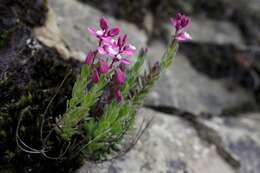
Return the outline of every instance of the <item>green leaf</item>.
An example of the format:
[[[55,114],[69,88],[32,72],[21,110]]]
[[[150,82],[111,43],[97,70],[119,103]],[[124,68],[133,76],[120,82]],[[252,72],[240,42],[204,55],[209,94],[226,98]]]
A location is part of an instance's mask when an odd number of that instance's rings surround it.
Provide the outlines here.
[[[88,80],[88,79],[90,75],[90,67],[87,65],[83,65],[81,69],[81,72],[80,76],[76,81],[73,87],[72,94],[72,98],[69,100],[68,105],[69,109],[73,108],[74,107],[82,101],[82,97],[85,93],[86,87],[89,81]]]
[[[86,131],[86,136],[92,136],[88,143],[81,149],[84,154],[89,154],[94,153],[101,157],[105,157],[109,152],[113,151],[113,148],[117,149],[119,147],[115,147],[115,145],[120,144],[124,133],[128,130],[132,123],[135,116],[135,111],[132,110],[130,104],[126,103],[122,104],[114,101],[105,107],[103,116],[98,120],[94,120],[86,121],[84,126]]]
[[[160,64],[162,71],[168,68],[169,68],[173,61],[173,59],[175,56],[177,52],[179,46],[177,41],[174,41],[170,46],[169,45],[165,54],[161,60]]]
[[[143,101],[144,99],[149,93],[153,87],[155,83],[159,78],[162,72],[169,68],[173,61],[173,59],[175,56],[177,52],[178,48],[178,43],[175,41],[171,43],[171,44],[167,49],[166,53],[165,54],[161,60],[159,64],[154,64],[150,70],[149,68],[149,72],[144,74],[144,76],[139,77],[138,80],[134,81],[136,82],[136,87],[131,90],[131,93],[133,93],[130,100],[134,103],[132,104],[138,107],[135,108],[137,108],[143,104]]]
[[[123,96],[126,96],[130,89],[133,88],[134,85],[138,76],[139,76],[141,69],[142,68],[144,63],[144,59],[145,55],[143,54],[142,56],[138,57],[136,62],[130,70],[128,71],[127,76],[127,80],[125,82],[124,86],[122,88],[122,92]]]
[[[86,91],[87,83],[88,85],[88,81],[87,79],[90,73],[90,70],[88,66],[83,66],[80,77],[76,82],[73,89],[73,92],[71,100],[69,101],[69,105],[67,110],[60,124],[61,129],[61,135],[64,139],[68,140],[77,132],[76,127],[80,121],[87,117],[91,108],[98,100],[102,94],[103,92],[103,88],[105,87],[106,83],[106,79],[104,75],[100,76],[100,81],[92,86],[88,91]]]

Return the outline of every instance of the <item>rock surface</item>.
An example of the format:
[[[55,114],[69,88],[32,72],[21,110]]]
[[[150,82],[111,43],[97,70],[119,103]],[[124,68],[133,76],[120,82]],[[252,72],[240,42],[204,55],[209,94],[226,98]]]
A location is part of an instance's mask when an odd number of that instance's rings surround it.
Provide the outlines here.
[[[211,19],[210,19],[203,17],[192,17],[191,20],[192,24],[190,25],[189,32],[192,36],[193,37],[193,41],[197,42],[206,43],[227,44],[232,44],[240,46],[244,46],[244,41],[242,36],[239,30],[235,25],[230,22],[226,21],[218,21]],[[166,27],[169,33],[173,33],[172,32],[173,29],[171,25],[167,24]]]
[[[63,39],[59,28],[57,24],[57,21],[55,13],[54,14],[53,10],[49,9],[47,16],[47,19],[44,25],[40,27],[34,28],[34,32],[33,30],[34,35],[39,41],[48,46],[51,47],[55,48],[63,57],[67,59],[68,58],[71,56],[72,56],[71,53],[66,46],[66,44]]]
[[[237,157],[241,164],[240,173],[258,173],[260,169],[260,133],[259,135],[260,129],[259,125],[260,121],[260,113],[248,113],[243,115],[240,117],[215,117],[211,120],[202,120],[203,124],[210,128],[215,130],[223,140],[224,145],[231,153]]]
[[[226,173],[236,173],[217,153],[214,147],[203,142],[198,136],[195,130],[184,120],[178,117],[170,116],[147,109],[140,109],[138,116],[138,125],[144,119],[154,118],[152,125],[145,133],[135,147],[135,148],[120,159],[112,162],[108,162],[101,165],[95,165],[87,164],[77,173],[156,173],[217,173],[221,172]]]
[[[152,125],[137,144],[134,149],[121,158],[112,162],[108,162],[101,165],[95,165],[88,163],[77,173],[130,173],[134,172],[141,173],[222,173],[237,173],[216,149],[214,143],[207,143],[196,131],[204,130],[193,126],[181,117],[176,116],[171,116],[156,112],[149,109],[141,109],[138,115],[138,124],[140,125],[142,118],[148,118],[155,117]],[[194,69],[184,54],[179,53],[175,59],[172,67],[161,78],[155,87],[154,91],[150,94],[145,103],[145,105],[174,107],[194,114],[209,113],[216,115],[221,114],[224,109],[232,107],[238,107],[242,104],[247,103],[254,103],[253,94],[228,81],[212,79]],[[211,120],[200,119],[200,122],[210,129],[214,130],[223,140],[225,149],[233,155],[238,158],[241,164],[240,173],[258,173],[260,169],[260,137],[259,133],[260,129],[257,125],[260,121],[259,114],[252,114],[241,117],[231,118],[215,117]],[[86,33],[86,28],[90,26],[98,26],[98,19],[105,14],[92,7],[73,0],[54,0],[49,2],[51,7],[57,15],[57,21],[65,41],[71,49],[72,55],[78,59],[83,60],[87,51],[96,45],[96,41]],[[194,38],[195,42],[219,44],[225,44],[230,43],[239,46],[244,46],[244,41],[239,30],[232,24],[228,22],[211,20],[204,18],[195,17],[190,31]],[[112,26],[121,26],[123,33],[128,33],[130,42],[134,44],[139,48],[146,47],[148,38],[145,33],[132,24],[109,17]],[[159,41],[153,41],[149,46],[149,50],[147,58],[150,63],[155,61],[163,55],[165,49],[165,45]],[[232,84],[232,90],[229,88]]]
[[[91,36],[87,32],[87,28],[95,26],[98,27],[100,17],[104,16],[104,14],[97,10],[89,6],[83,4],[79,2],[72,0],[53,0],[49,2],[50,6],[55,12],[57,16],[57,21],[65,40],[68,44],[70,48],[78,53],[78,58],[82,59],[85,58],[85,54],[89,49],[94,48],[97,44],[96,39]],[[124,21],[118,21],[111,17],[108,17],[111,26],[120,26],[122,33],[128,34],[129,42],[133,44],[138,48],[146,47],[147,37],[142,30],[140,30],[134,25]]]
[[[192,18],[192,24],[190,28],[190,33],[193,37],[193,40],[199,42],[213,42],[219,44],[231,43],[239,46],[244,45],[243,39],[241,34],[237,27],[230,22],[224,21],[219,21],[211,20],[204,18]]]
[[[165,74],[162,75],[160,80],[156,85],[154,90],[149,96],[146,101],[146,105],[159,106],[157,105],[164,106],[174,107],[191,112],[195,114],[205,113],[220,114],[225,108],[230,107],[235,107],[248,102],[254,102],[253,96],[251,94],[240,87],[236,86],[232,90],[229,90],[229,82],[222,80],[217,80],[211,79],[204,75],[196,71],[190,64],[186,57],[182,54],[178,53],[170,70],[167,70]],[[154,42],[149,49],[148,58],[152,61],[158,60],[158,57],[161,57],[165,48],[160,42]]]

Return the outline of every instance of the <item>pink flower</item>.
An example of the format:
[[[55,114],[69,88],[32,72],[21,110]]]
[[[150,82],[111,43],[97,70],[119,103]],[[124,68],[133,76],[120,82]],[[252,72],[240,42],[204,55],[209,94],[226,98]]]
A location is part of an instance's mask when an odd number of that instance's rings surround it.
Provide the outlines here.
[[[175,19],[171,18],[170,21],[171,19],[171,24],[176,28],[177,32],[181,30],[185,29],[189,26],[190,22],[190,21],[189,17],[181,14],[182,13],[177,13],[176,17]]]
[[[89,27],[88,30],[90,33],[92,35],[100,39],[101,42],[104,39],[110,39],[110,37],[113,37],[119,34],[120,33],[120,29],[121,28],[117,27],[110,29],[109,28],[108,22],[106,18],[102,17],[100,20],[100,29],[98,30],[92,27]]]
[[[186,32],[182,32],[178,34],[177,34],[175,38],[179,41],[183,41],[192,40],[192,37]]]
[[[126,64],[130,64],[130,62],[127,58],[123,58],[122,55],[132,56],[134,55],[134,51],[136,50],[135,46],[134,46],[130,44],[126,44],[126,40],[127,36],[126,34],[123,38],[122,40],[120,36],[118,39],[119,40],[109,39],[105,39],[102,45],[98,47],[98,50],[100,54],[110,56],[117,61],[119,61]]]
[[[85,60],[85,64],[91,65],[93,63],[94,57],[95,56],[93,52],[92,51],[88,51],[90,52],[87,54],[87,56]]]
[[[86,64],[90,65],[91,71],[91,75],[90,77],[93,84],[100,82],[100,75],[102,74],[106,75],[106,79],[109,85],[108,91],[112,93],[111,98],[115,99],[119,102],[123,101],[123,97],[120,91],[120,89],[124,83],[126,78],[126,65],[130,64],[129,57],[133,56],[136,49],[133,45],[127,43],[127,35],[119,36],[118,38],[114,38],[120,33],[120,28],[116,27],[110,29],[107,19],[102,17],[99,22],[100,29],[92,28],[88,28],[88,31],[99,40],[99,44],[97,45],[96,50],[88,52],[85,61]]]
[[[178,13],[175,18],[176,19],[172,18],[170,19],[171,23],[172,26],[175,27],[176,31],[175,32],[175,39],[179,41],[187,41],[192,40],[192,37],[185,31],[189,26],[190,22],[190,18],[187,16],[180,13]]]
[[[107,62],[103,60],[100,60],[99,65],[99,72],[105,74],[109,71],[109,66]]]
[[[120,28],[116,27],[114,28],[112,28],[112,29],[108,31],[108,35],[111,37],[117,36],[120,32]]]
[[[108,27],[108,22],[106,18],[102,17],[100,20],[100,28],[103,30],[107,30],[109,26]]]
[[[100,78],[99,74],[97,70],[98,69],[94,69],[92,73],[92,74],[91,78],[93,83],[95,83],[99,82]]]
[[[123,97],[119,89],[118,88],[115,92],[115,96],[118,102],[121,102],[123,99]]]
[[[125,75],[124,70],[123,72],[120,68],[116,70],[116,74],[115,75],[117,84],[122,85],[124,83],[125,79]]]

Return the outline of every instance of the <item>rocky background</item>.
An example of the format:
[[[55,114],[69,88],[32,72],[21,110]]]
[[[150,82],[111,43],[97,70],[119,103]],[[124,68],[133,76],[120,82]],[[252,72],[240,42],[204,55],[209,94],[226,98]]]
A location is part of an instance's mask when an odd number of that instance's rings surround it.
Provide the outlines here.
[[[93,0],[49,0],[48,5],[49,9],[44,24],[34,27],[33,34],[41,44],[50,47],[58,52],[64,59],[72,59],[83,60],[87,51],[95,45],[95,40],[86,33],[86,28],[90,26],[97,26],[100,16],[109,16],[110,24],[120,26],[123,33],[127,33],[131,42],[139,48],[148,48],[147,64],[154,62],[162,56],[171,34],[171,28],[168,21],[169,17],[180,11],[190,15],[192,19],[190,32],[194,39],[191,43],[182,44],[172,67],[161,78],[145,102],[145,106],[139,111],[137,125],[144,119],[154,118],[152,125],[142,137],[133,150],[117,160],[98,165],[87,162],[77,173],[188,173],[260,173],[260,115],[259,111],[260,87],[260,0],[218,0],[214,1],[200,0],[191,0],[187,1],[179,0]]]

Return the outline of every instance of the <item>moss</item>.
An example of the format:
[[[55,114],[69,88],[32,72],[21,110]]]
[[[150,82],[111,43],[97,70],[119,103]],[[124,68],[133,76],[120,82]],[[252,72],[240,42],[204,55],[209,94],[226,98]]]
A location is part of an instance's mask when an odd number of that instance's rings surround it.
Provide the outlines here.
[[[0,15],[2,20],[5,20],[5,23],[9,24],[9,25],[13,23],[21,22],[31,27],[39,26],[43,25],[46,19],[46,17],[48,9],[47,4],[47,0],[22,0],[24,1],[16,0],[1,0],[0,9]],[[18,18],[12,20],[12,15],[13,17],[14,15]]]
[[[31,35],[31,28],[44,24],[46,9],[44,7],[47,1],[35,0],[34,1],[28,0],[23,1],[17,0],[3,0],[0,5],[0,30],[1,36],[0,67],[0,149],[0,173],[13,172],[33,172],[37,173],[48,172],[57,172],[64,173],[71,172],[79,167],[82,163],[82,157],[72,160],[68,159],[57,161],[50,160],[45,158],[40,154],[32,154],[21,151],[16,144],[16,130],[19,119],[23,116],[20,128],[19,135],[26,143],[34,148],[40,149],[42,145],[40,138],[40,127],[46,107],[55,93],[59,92],[48,110],[45,120],[43,135],[46,136],[58,117],[65,112],[67,99],[70,98],[72,87],[75,81],[78,70],[79,63],[75,61],[66,61],[60,56],[56,50],[42,45],[40,49],[31,48],[26,44],[26,40],[31,39],[35,40]],[[63,147],[55,135],[51,135],[47,145],[57,148]],[[66,75],[72,71],[61,89],[57,91],[57,88]],[[52,150],[47,153],[53,156],[57,155],[59,151]]]
[[[1,97],[0,114],[0,128],[1,126],[0,141],[1,146],[0,153],[4,154],[0,162],[1,165],[12,165],[17,172],[26,172],[27,168],[32,170],[34,172],[66,172],[70,169],[77,168],[80,163],[78,160],[74,160],[68,163],[68,160],[59,162],[45,159],[40,155],[36,155],[23,152],[17,148],[15,140],[15,132],[19,118],[22,116],[24,117],[20,129],[20,135],[26,143],[35,148],[41,148],[41,143],[39,138],[40,126],[42,116],[48,104],[52,97],[57,91],[57,87],[68,73],[72,70],[73,72],[59,91],[58,95],[49,109],[44,132],[44,136],[51,127],[55,119],[66,110],[66,101],[70,96],[71,90],[76,77],[75,75],[77,71],[77,62],[69,61],[63,61],[59,54],[55,50],[41,45],[44,47],[32,55],[32,50],[26,47],[19,57],[13,57],[13,61],[9,61],[9,69],[5,80],[1,81],[0,88]],[[49,142],[60,148],[60,144],[55,137],[51,137]],[[56,150],[49,154],[57,155]]]
[[[5,31],[4,30],[1,34],[0,32],[0,49],[3,48],[6,43],[10,37],[13,32],[14,32],[16,28],[14,27],[9,29]]]

